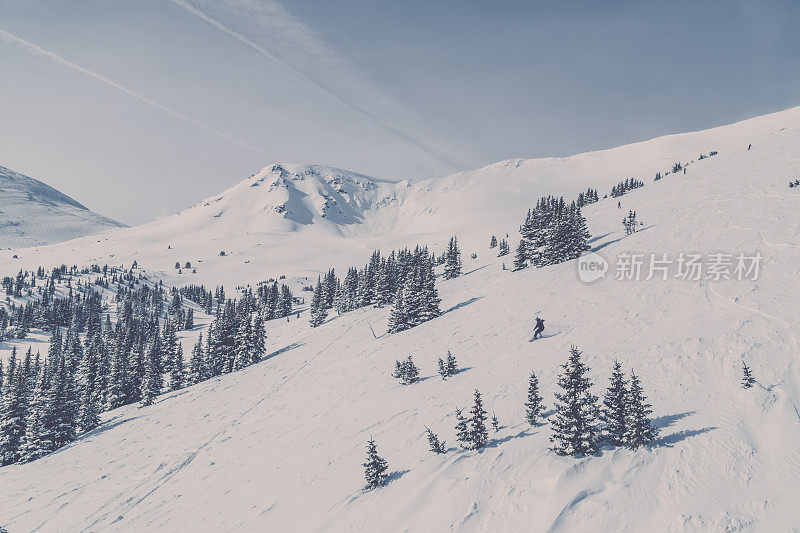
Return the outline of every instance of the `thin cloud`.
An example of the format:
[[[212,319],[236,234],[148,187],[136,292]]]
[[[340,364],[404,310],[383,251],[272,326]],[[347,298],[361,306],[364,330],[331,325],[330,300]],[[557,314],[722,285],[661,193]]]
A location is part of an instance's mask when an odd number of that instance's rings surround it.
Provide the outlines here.
[[[173,116],[213,134],[272,159],[278,159],[277,157],[255,146],[199,121],[185,115],[175,110],[136,92],[104,76],[66,59],[55,53],[45,49],[31,42],[16,36],[0,28],[0,39],[10,44],[16,45],[25,50],[63,66],[91,77],[132,97]]]
[[[432,146],[433,142],[419,136],[419,125],[402,125],[413,121],[397,104],[378,91],[362,78],[352,64],[332,51],[314,31],[274,0],[169,0],[177,5],[244,44],[256,52],[296,74],[334,99],[385,130],[452,169],[462,168],[466,163],[459,157],[454,157]],[[418,134],[411,135],[411,130]]]

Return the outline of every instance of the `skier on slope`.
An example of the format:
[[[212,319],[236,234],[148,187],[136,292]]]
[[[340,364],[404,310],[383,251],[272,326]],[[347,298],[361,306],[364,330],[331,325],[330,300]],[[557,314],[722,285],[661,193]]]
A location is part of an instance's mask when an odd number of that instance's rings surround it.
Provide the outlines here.
[[[536,319],[536,327],[535,325],[533,340],[535,340],[541,336],[545,326],[544,325],[544,320],[538,317]]]

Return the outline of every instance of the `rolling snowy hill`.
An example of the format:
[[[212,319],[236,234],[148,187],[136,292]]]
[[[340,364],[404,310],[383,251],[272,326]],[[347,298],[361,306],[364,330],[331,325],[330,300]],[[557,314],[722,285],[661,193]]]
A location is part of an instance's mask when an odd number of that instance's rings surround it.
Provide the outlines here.
[[[175,262],[198,264],[197,273],[167,278],[172,284],[198,283],[251,283],[284,273],[314,276],[332,265],[340,269],[363,262],[373,248],[389,249],[424,242],[441,251],[451,235],[457,234],[466,251],[483,250],[490,235],[515,234],[527,211],[539,196],[553,194],[574,197],[591,185],[605,195],[619,181],[633,176],[650,183],[657,172],[667,172],[675,162],[688,163],[713,150],[723,155],[768,139],[800,121],[800,107],[709,130],[668,136],[621,147],[560,158],[518,159],[499,162],[477,170],[418,181],[387,182],[348,171],[315,165],[272,164],[226,191],[171,216],[144,225],[48,246],[0,253],[0,264],[18,255],[15,267],[33,267],[68,254],[80,263],[130,264],[135,260],[149,268],[173,274]]]
[[[9,248],[16,249],[30,246],[43,245],[61,242],[123,226],[119,223],[91,211],[76,201],[44,183],[0,166],[0,248]]]
[[[0,523],[11,531],[278,530],[437,531],[786,531],[800,528],[796,502],[800,487],[800,379],[797,302],[800,297],[800,192],[787,186],[800,165],[800,108],[704,132],[679,135],[569,158],[509,161],[467,173],[415,183],[390,184],[323,167],[271,166],[228,191],[168,219],[106,235],[22,251],[16,264],[0,251],[0,264],[14,269],[72,261],[131,262],[167,270],[174,261],[204,259],[196,274],[164,274],[165,283],[244,282],[283,272],[290,275],[342,264],[363,264],[369,249],[419,241],[442,246],[451,233],[464,242],[464,276],[438,282],[444,315],[406,332],[384,335],[389,309],[364,308],[339,316],[312,330],[304,319],[267,322],[267,361],[159,398],[152,407],[129,406],[104,414],[105,424],[57,452],[30,464],[0,467]],[[530,428],[523,419],[527,374],[537,371],[546,405],[552,408],[558,373],[571,344],[583,349],[598,395],[604,391],[614,359],[640,375],[662,436],[650,450],[604,449],[599,456],[577,459],[549,453],[550,424]],[[510,233],[513,246],[525,211],[543,193],[573,194],[591,185],[603,193],[626,176],[642,178],[647,185],[616,199],[602,200],[585,208],[594,250],[613,265],[603,281],[581,283],[575,262],[510,273],[488,247],[489,235]],[[616,258],[627,252],[678,257],[682,253],[762,254],[759,279],[614,279]],[[484,451],[454,449],[454,408],[469,406],[476,387],[502,426]],[[387,487],[363,493],[364,444],[372,436],[394,475]],[[425,379],[403,387],[391,375],[395,360],[412,354]],[[436,360],[450,349],[465,371],[443,382],[436,373]],[[448,441],[449,453],[435,456],[427,452],[426,424]],[[626,237],[619,220],[631,208],[645,225]],[[758,384],[748,391],[740,388],[742,359],[752,367]],[[546,339],[529,343],[534,315],[547,319]],[[653,182],[652,176],[679,162],[691,162],[686,171]],[[202,327],[181,337],[187,354]],[[698,161],[712,149],[720,154]],[[26,350],[26,339],[12,343]]]

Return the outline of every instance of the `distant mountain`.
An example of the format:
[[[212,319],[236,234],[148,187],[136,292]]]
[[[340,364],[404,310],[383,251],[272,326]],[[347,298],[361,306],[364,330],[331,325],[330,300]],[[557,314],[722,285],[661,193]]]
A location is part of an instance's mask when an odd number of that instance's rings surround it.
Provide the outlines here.
[[[143,225],[67,242],[19,255],[14,267],[61,264],[66,253],[76,263],[139,264],[175,277],[168,281],[179,284],[196,283],[235,285],[293,273],[315,279],[319,273],[333,266],[338,270],[363,262],[375,248],[385,250],[424,243],[440,254],[452,235],[456,235],[466,253],[486,253],[491,235],[514,241],[528,209],[543,195],[556,194],[572,199],[589,186],[598,190],[601,200],[617,182],[633,177],[653,185],[656,172],[666,176],[675,163],[706,165],[753,145],[753,149],[800,124],[800,107],[703,131],[670,135],[624,146],[563,157],[506,160],[473,170],[419,180],[388,181],[345,170],[319,165],[272,163],[234,186],[177,213]],[[195,271],[178,274],[173,265],[188,262],[198,265]],[[700,161],[700,155],[718,151],[719,157]],[[0,265],[12,255],[0,249]],[[636,208],[623,198],[621,209]],[[71,207],[86,216],[99,216]]]
[[[93,212],[75,200],[42,182],[0,166],[0,248],[19,248],[56,243],[125,226],[120,223]]]

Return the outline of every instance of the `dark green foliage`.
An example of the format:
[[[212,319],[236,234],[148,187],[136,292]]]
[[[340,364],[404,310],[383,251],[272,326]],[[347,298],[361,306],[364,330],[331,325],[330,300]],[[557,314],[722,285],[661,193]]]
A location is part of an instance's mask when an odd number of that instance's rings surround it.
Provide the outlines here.
[[[570,351],[570,355],[567,362],[562,367],[563,371],[557,380],[562,392],[555,394],[557,401],[555,406],[556,414],[552,423],[553,433],[550,440],[553,444],[551,448],[557,455],[583,456],[595,453],[597,449],[597,419],[598,409],[597,404],[598,398],[591,393],[592,382],[587,375],[589,368],[584,365],[581,359],[581,353],[574,345]]]

